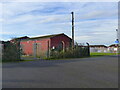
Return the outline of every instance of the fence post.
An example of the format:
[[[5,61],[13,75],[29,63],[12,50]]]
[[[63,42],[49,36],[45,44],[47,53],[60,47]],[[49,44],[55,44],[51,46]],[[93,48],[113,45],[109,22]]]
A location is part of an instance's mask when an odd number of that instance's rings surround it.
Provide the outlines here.
[[[90,56],[90,50],[89,43],[86,43],[88,48],[88,56]]]
[[[36,59],[37,55],[36,56],[37,52],[36,54],[37,48],[37,43],[34,43],[33,46],[33,51],[34,59]]]
[[[50,58],[51,54],[50,43],[50,41],[46,42],[48,43],[48,47],[47,54],[47,58]]]
[[[49,58],[49,40],[47,43],[48,47],[47,54],[47,58]]]

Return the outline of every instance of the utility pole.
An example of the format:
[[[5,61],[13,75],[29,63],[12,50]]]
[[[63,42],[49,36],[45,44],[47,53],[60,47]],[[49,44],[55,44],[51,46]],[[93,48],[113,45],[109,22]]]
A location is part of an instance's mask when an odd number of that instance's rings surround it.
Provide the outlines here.
[[[116,54],[120,53],[119,52],[119,44],[118,33],[118,29],[116,29],[116,34],[117,38],[116,41],[117,45],[116,43],[117,49]]]
[[[116,34],[117,32],[116,37],[117,35],[117,41],[118,39],[118,29],[116,29]]]
[[[72,50],[74,47],[74,12],[71,12],[72,16]]]

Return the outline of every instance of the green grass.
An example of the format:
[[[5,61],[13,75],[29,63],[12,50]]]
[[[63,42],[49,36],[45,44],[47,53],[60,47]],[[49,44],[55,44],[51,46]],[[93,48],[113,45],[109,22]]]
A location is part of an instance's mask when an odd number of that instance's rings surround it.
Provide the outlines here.
[[[31,61],[35,61],[33,60],[23,60],[13,61],[11,60],[7,61],[4,60],[0,61],[0,64],[2,62],[3,63],[15,63],[24,62]]]
[[[33,57],[35,56],[26,56],[22,55],[22,57],[34,58]]]
[[[90,57],[98,57],[98,56],[108,56],[108,55],[116,55],[116,53],[90,53]],[[10,62],[13,62],[13,63],[19,63],[20,62],[34,61],[34,60],[18,60],[18,61],[12,61],[12,60],[9,60],[10,61],[2,60],[2,61],[0,60],[0,63],[10,63]],[[45,60],[61,60],[61,59],[73,59],[73,58],[59,58],[59,59],[53,59],[53,58],[44,58]],[[89,58],[89,57],[81,57],[81,58]],[[76,58],[74,58],[75,60]],[[119,54],[120,55],[120,53]],[[118,55],[118,54],[117,55]]]
[[[115,53],[90,53],[91,58],[92,57],[101,56],[105,56],[108,55],[106,56],[111,55],[118,55]]]
[[[74,60],[73,59],[85,58],[89,58],[89,56],[83,56],[85,57],[80,57],[76,58],[72,57],[74,58],[44,58],[44,60],[72,60],[70,59]]]

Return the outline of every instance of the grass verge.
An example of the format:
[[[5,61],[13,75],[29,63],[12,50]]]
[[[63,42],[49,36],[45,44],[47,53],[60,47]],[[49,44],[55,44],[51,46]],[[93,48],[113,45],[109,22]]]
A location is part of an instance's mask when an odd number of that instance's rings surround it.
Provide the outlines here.
[[[1,63],[15,63],[24,62],[31,61],[35,61],[33,60],[20,60],[14,61],[10,60],[8,61],[3,60],[1,61],[0,62]]]
[[[119,55],[115,53],[90,53],[91,58],[92,57],[102,56],[115,55]]]

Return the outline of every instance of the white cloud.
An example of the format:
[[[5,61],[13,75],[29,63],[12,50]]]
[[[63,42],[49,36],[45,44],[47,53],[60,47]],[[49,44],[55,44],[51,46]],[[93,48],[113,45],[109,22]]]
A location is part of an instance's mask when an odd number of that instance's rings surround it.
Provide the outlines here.
[[[32,20],[36,17],[35,16],[29,15],[23,15],[25,16],[21,16],[11,19],[13,18],[7,19],[5,19],[4,22],[6,24],[14,24],[27,22],[30,23],[28,22]]]
[[[3,22],[5,20],[2,18],[0,18],[0,22]]]
[[[68,15],[51,15],[47,16],[43,16],[42,18],[44,18],[38,23],[54,23],[52,22],[57,23],[55,22],[59,23],[68,22],[70,21],[70,16]]]
[[[91,37],[93,36],[76,36],[75,39],[76,41],[80,41],[80,40],[84,41],[85,39],[85,41],[93,38]]]
[[[80,18],[81,19],[96,19],[99,18],[97,19],[102,18],[111,18],[111,16],[116,16],[117,18],[118,13],[117,15],[118,11],[117,10],[113,12],[109,11],[95,11],[87,13],[87,14]]]
[[[10,0],[12,1],[8,0],[3,0],[3,2],[59,2],[57,1],[62,2],[118,2],[120,0]]]
[[[115,32],[114,30],[118,27],[117,18],[117,9],[115,5],[118,5],[114,3],[110,3],[107,5],[106,6],[104,2],[104,5],[97,3],[52,3],[28,3],[29,2],[23,3],[13,3],[9,2],[11,3],[4,3],[4,10],[3,15],[4,13],[4,18],[0,20],[4,21],[4,30],[3,34],[5,35],[9,35],[9,34],[18,36],[22,36],[26,35],[31,36],[36,36],[50,34],[61,33],[63,32],[70,36],[71,36],[71,16],[70,12],[73,11],[75,11],[75,40],[78,42],[87,42],[87,41],[91,43],[110,43],[108,39],[111,38],[111,43],[115,38]]]
[[[43,9],[42,4],[43,3],[34,3],[24,2],[18,3],[20,2],[11,2],[7,3],[3,3],[3,13],[5,18],[8,17],[9,18],[10,17],[11,19],[12,16],[19,15],[23,14],[28,13],[31,11],[39,9],[39,10]]]
[[[46,15],[48,14],[44,15],[40,15],[42,14],[36,15],[34,14],[33,16],[32,13],[38,10],[40,13],[42,9],[44,11],[45,8],[50,6],[49,3],[45,5],[44,4],[46,3],[4,3],[3,6],[4,6],[3,11],[4,11],[3,14],[4,15],[3,18],[5,19],[5,23],[8,24],[20,23],[23,22],[23,23],[25,22],[34,21],[32,22],[37,21],[35,22],[39,21],[39,23],[45,23],[57,21],[64,21],[68,19],[69,20],[68,18],[71,18],[65,15],[54,15],[56,14],[52,15]]]
[[[92,20],[80,22],[75,23],[77,24],[77,27],[75,29],[75,34],[77,38],[76,39],[77,42],[83,42],[87,41],[91,44],[109,44],[113,42],[114,42],[114,41],[116,38],[116,31],[115,31],[118,26],[118,24],[117,19],[110,19],[106,20],[102,19],[104,20]]]
[[[7,24],[11,24],[24,23],[28,24],[32,22],[33,23],[41,24],[46,23],[58,23],[69,22],[70,20],[70,15],[52,15],[46,16],[48,15],[44,16],[40,15],[37,16],[26,14],[25,15],[19,16],[15,18],[11,18],[7,19],[7,17],[5,21],[4,19],[4,23]]]
[[[13,32],[8,32],[2,31],[1,30],[0,35],[5,35],[3,34],[8,35],[13,34]]]

